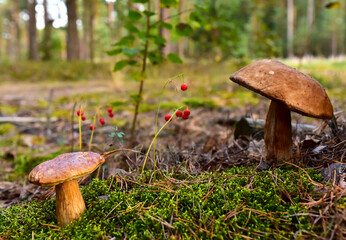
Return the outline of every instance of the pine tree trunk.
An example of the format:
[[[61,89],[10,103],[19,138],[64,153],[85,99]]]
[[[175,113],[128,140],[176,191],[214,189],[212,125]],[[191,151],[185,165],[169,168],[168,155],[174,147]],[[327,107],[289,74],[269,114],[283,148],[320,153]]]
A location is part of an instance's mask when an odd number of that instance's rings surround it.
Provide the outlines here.
[[[42,58],[44,61],[53,59],[52,58],[52,54],[51,47],[52,49],[51,36],[52,23],[53,21],[49,18],[49,14],[47,4],[47,0],[45,0],[43,1],[44,13],[44,24],[45,22],[44,34],[42,42],[43,53],[43,57]]]
[[[114,12],[113,14],[114,8],[114,1],[108,1],[108,23],[110,32],[110,36],[112,43],[115,39],[114,32]]]
[[[39,59],[38,52],[37,38],[36,19],[36,13],[35,9],[36,5],[36,0],[27,0],[27,5],[29,17],[28,26],[28,45],[29,59],[32,60],[37,60]]]
[[[167,56],[170,51],[171,46],[170,45],[170,35],[168,29],[160,27],[159,28],[159,35],[165,39],[166,41],[165,45],[160,49],[163,56]],[[161,8],[160,5],[161,0],[157,0],[157,7],[159,14],[159,20],[165,22],[166,22],[169,15],[169,8]]]
[[[66,0],[66,4],[68,17],[67,32],[67,59],[70,60],[74,60],[79,59],[80,44],[79,43],[78,31],[76,22],[77,20],[77,5],[76,7],[77,1],[75,0]]]
[[[287,51],[288,57],[293,57],[294,55],[293,48],[294,30],[294,0],[287,0]]]
[[[182,40],[178,41],[178,53],[180,57],[180,58],[184,59],[184,39],[180,39]],[[178,19],[179,17],[179,22],[182,22],[182,12],[184,8],[183,1],[184,0],[180,0],[179,4],[179,8],[178,10],[180,14],[179,13]]]

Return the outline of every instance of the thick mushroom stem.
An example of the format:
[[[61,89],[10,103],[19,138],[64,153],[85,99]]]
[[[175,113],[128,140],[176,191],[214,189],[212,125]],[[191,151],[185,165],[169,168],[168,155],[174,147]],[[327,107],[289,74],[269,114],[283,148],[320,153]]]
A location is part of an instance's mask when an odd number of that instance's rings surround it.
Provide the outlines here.
[[[64,182],[55,186],[56,192],[56,212],[58,224],[62,227],[66,226],[68,224],[79,217],[86,209],[85,203],[81,193],[79,187],[77,180],[69,180],[71,181]]]
[[[291,119],[290,112],[289,108],[283,102],[277,101],[272,100],[267,115],[266,120],[264,137],[266,153],[266,162],[271,165],[271,164],[281,162],[287,160],[291,157],[292,135]]]

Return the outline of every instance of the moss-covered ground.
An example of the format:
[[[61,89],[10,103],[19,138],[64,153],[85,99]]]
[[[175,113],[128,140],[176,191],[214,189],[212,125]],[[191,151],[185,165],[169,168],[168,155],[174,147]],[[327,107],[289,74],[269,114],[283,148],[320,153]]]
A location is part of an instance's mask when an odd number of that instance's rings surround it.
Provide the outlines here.
[[[300,168],[289,166],[274,170],[257,170],[253,167],[234,167],[222,172],[206,173],[195,176],[186,173],[170,172],[148,172],[134,181],[128,178],[122,179],[118,177],[103,181],[96,179],[87,186],[81,189],[87,206],[87,210],[82,217],[63,229],[57,227],[55,212],[55,198],[47,201],[32,201],[19,205],[15,205],[7,209],[0,209],[0,235],[2,239],[182,239],[306,239],[321,234],[327,234],[319,224],[313,224],[309,215],[313,215],[304,204],[311,198],[318,199],[321,194],[315,191],[316,183],[322,180],[322,176],[311,170],[306,171]]]

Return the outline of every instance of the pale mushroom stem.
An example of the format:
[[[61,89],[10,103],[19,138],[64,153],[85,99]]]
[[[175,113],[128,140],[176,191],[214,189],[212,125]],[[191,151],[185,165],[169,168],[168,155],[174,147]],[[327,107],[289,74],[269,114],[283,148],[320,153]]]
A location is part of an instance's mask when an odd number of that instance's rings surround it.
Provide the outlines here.
[[[85,203],[79,188],[78,181],[76,180],[69,180],[71,181],[64,182],[55,186],[56,192],[56,212],[58,224],[62,227],[66,226],[68,224],[79,217],[86,209]]]
[[[292,132],[290,111],[288,107],[283,102],[277,101],[272,100],[267,115],[266,120],[264,137],[266,152],[266,162],[270,164],[284,161],[290,159],[291,155],[292,137]]]

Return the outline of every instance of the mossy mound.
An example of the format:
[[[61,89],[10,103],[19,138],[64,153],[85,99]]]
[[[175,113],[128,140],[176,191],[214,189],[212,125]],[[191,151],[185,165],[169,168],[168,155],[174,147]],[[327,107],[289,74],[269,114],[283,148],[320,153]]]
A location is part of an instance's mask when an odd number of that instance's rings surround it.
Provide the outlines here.
[[[122,179],[118,177],[104,181],[98,180],[93,180],[90,185],[82,188],[82,193],[87,206],[87,210],[82,217],[63,229],[57,227],[55,212],[55,199],[41,202],[33,201],[20,205],[15,205],[7,209],[0,209],[0,239],[114,239],[181,239],[232,239],[259,238],[263,239],[303,238],[315,232],[310,222],[306,207],[300,204],[310,196],[316,195],[312,181],[321,181],[321,176],[312,170],[305,171],[297,168],[287,167],[270,171],[261,171],[246,167],[234,167],[223,172],[208,173],[196,176],[181,173],[177,174],[158,172],[154,176],[152,172],[146,172],[142,178],[136,180]]]

